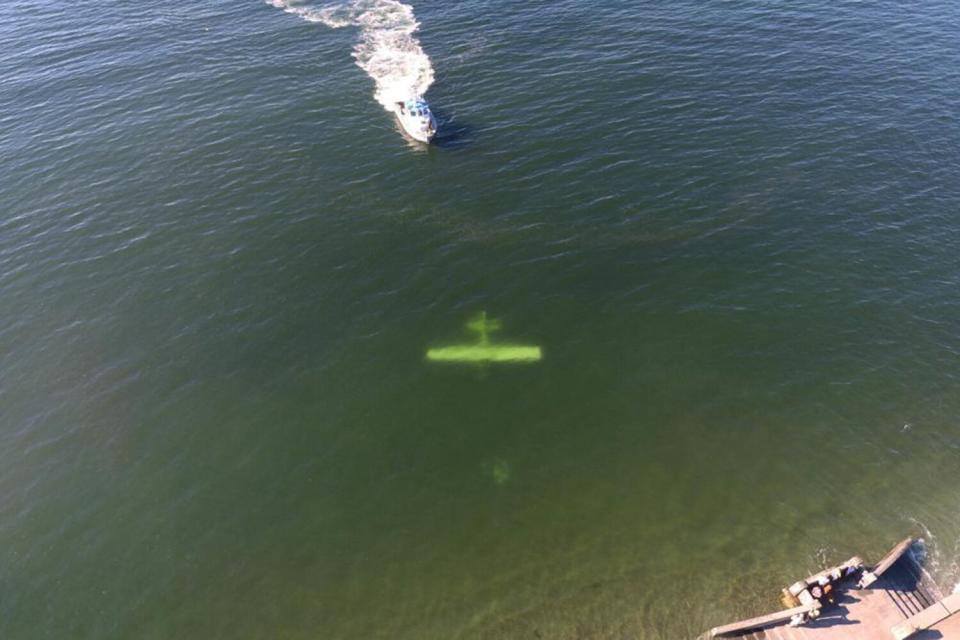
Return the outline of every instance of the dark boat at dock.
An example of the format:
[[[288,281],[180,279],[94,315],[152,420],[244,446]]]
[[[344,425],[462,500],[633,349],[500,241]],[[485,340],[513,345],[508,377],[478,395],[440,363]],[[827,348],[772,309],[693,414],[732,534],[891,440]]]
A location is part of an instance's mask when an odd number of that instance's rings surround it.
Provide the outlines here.
[[[857,557],[808,577],[783,590],[784,601],[788,608],[775,613],[713,628],[700,639],[739,638],[751,640],[911,640],[960,639],[960,593],[944,596],[924,567],[922,542],[914,538],[907,538],[894,547],[880,562],[869,568]]]

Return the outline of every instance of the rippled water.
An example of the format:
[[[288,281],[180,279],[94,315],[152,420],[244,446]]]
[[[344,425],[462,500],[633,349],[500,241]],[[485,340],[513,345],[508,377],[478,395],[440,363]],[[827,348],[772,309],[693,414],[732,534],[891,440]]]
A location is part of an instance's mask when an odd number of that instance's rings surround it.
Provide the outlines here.
[[[14,0],[0,4],[0,535],[0,635],[4,638],[685,638],[730,619],[776,607],[776,592],[800,574],[856,552],[875,557],[907,532],[923,533],[931,543],[934,572],[947,588],[960,578],[960,301],[960,119],[960,11],[955,3],[763,2],[414,2],[401,35],[414,38],[434,75],[428,96],[441,122],[436,146],[409,143],[375,98],[377,79],[356,55],[365,37],[361,22],[334,29],[264,2],[33,3]],[[429,366],[426,348],[465,337],[463,323],[482,309],[503,322],[503,339],[543,346],[544,360],[535,365],[477,370]],[[372,0],[337,7],[353,16]]]

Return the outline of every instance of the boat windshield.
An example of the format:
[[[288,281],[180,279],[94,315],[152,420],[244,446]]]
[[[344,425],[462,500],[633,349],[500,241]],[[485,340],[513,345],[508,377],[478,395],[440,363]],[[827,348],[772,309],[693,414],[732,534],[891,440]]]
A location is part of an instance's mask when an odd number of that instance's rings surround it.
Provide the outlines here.
[[[407,111],[411,116],[419,118],[430,118],[430,111],[429,106],[424,102],[419,100],[408,102],[405,106]]]

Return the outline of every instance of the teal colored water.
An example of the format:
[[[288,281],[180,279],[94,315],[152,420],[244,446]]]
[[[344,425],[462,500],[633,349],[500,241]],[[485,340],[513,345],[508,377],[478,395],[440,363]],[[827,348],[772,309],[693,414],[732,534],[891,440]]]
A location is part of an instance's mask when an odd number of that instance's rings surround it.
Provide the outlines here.
[[[353,0],[343,5],[248,1],[42,3],[11,0],[0,4],[0,636],[10,639],[288,639],[688,638],[713,625],[774,608],[780,586],[855,551],[874,558],[909,532],[926,536],[936,577],[947,590],[960,579],[960,118],[960,10],[954,2],[642,2]],[[543,347],[540,363],[463,368],[426,362],[426,349],[471,340],[464,324],[482,310],[503,323],[494,339]],[[429,149],[406,140],[383,104],[402,91],[425,91],[441,124]]]

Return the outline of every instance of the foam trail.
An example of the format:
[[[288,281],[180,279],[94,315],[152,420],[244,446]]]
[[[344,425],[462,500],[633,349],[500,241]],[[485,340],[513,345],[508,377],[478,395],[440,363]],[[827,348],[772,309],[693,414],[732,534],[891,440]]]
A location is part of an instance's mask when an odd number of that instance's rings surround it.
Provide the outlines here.
[[[352,26],[359,27],[359,36],[353,50],[354,61],[375,81],[375,97],[387,110],[392,110],[394,103],[425,93],[432,83],[434,75],[431,63],[414,34],[419,27],[411,7],[397,0],[353,0],[338,4],[306,2],[295,0],[267,0],[267,3],[310,22],[319,22],[333,28]]]

